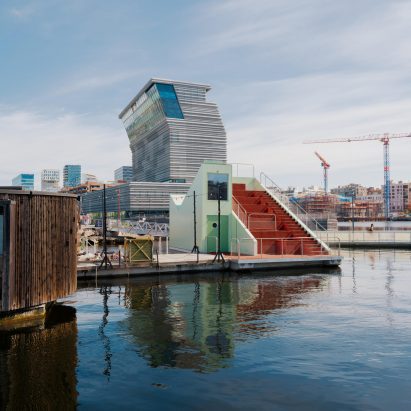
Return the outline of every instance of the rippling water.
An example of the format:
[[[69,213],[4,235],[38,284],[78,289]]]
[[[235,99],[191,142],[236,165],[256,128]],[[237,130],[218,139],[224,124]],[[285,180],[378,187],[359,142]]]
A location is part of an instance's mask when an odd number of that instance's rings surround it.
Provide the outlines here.
[[[232,275],[213,274],[201,276],[162,277],[99,283],[79,284],[79,291],[64,304],[76,308],[76,316],[59,314],[60,321],[50,321],[45,327],[0,335],[0,397],[2,408],[15,409],[120,409],[181,410],[185,409],[308,410],[411,410],[410,374],[411,370],[411,253],[403,251],[344,251],[345,257],[341,270],[291,273]]]

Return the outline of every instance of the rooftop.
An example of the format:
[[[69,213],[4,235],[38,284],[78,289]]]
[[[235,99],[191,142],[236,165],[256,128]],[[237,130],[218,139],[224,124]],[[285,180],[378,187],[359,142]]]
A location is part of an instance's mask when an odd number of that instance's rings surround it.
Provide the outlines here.
[[[137,94],[119,114],[120,120],[126,112],[154,83],[161,83],[166,84],[194,86],[205,88],[208,92],[211,88],[211,86],[207,84],[182,81],[168,79],[156,78],[151,78]]]

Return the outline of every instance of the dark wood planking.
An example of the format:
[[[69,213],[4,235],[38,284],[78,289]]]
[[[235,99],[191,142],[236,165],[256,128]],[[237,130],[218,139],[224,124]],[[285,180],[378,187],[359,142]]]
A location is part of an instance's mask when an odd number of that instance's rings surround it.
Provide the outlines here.
[[[77,285],[76,265],[77,261],[77,233],[79,218],[79,210],[77,197],[69,195],[52,195],[35,192],[31,195],[27,192],[16,192],[0,190],[0,199],[7,199],[15,202],[15,208],[13,212],[15,218],[13,247],[13,256],[10,262],[14,269],[14,278],[9,277],[8,307],[3,307],[3,311],[10,311],[15,309],[28,308],[64,297],[75,292]]]

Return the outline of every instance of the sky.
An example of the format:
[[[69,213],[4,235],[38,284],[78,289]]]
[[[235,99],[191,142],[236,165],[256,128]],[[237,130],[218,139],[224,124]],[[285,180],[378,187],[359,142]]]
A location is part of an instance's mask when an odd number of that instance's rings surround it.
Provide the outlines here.
[[[22,172],[34,172],[37,178],[42,168],[63,168],[64,164],[81,164],[83,172],[95,174],[102,180],[112,180],[115,168],[132,163],[128,139],[118,114],[151,77],[156,77],[206,83],[212,86],[207,99],[218,104],[228,136],[228,161],[235,163],[253,163],[257,174],[262,170],[282,187],[322,185],[322,168],[313,151],[318,150],[330,163],[329,187],[355,182],[370,186],[380,186],[383,182],[383,147],[379,141],[309,145],[301,143],[306,139],[347,138],[376,133],[411,132],[411,0],[172,0],[69,0],[0,0],[0,185],[10,184],[13,177]],[[395,180],[411,180],[411,137],[391,141],[391,177]]]

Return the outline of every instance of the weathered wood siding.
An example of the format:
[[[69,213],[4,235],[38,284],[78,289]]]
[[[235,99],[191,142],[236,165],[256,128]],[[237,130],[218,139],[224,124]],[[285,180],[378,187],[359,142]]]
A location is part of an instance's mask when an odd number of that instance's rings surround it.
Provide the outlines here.
[[[10,269],[6,279],[3,271],[2,288],[2,304],[0,311],[9,311],[22,308],[32,307],[64,297],[76,291],[77,283],[76,269],[77,265],[77,234],[79,219],[79,209],[77,197],[69,195],[54,195],[35,192],[31,195],[27,192],[16,192],[0,190],[0,200],[13,200],[13,220],[10,228],[12,232],[10,237],[13,243],[10,248]]]

